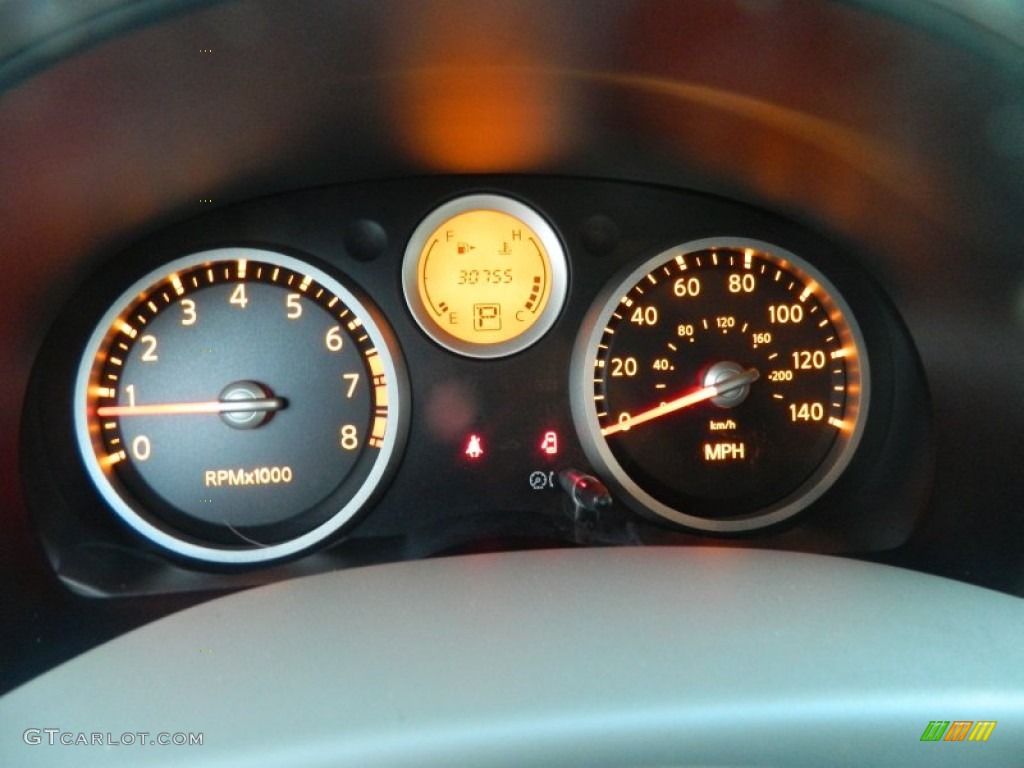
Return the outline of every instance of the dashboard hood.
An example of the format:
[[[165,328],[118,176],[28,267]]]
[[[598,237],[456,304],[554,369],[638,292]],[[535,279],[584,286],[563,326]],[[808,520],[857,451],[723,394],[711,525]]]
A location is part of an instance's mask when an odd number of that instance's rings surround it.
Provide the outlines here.
[[[176,732],[209,734],[202,746],[189,749],[189,764],[198,766],[381,765],[728,765],[917,764],[927,749],[929,766],[961,765],[968,745],[920,743],[922,704],[935,713],[972,708],[1001,713],[993,740],[980,746],[992,764],[1013,765],[1024,747],[1020,729],[999,727],[1024,716],[1024,669],[1005,662],[1017,657],[1024,617],[1015,598],[902,570],[811,555],[706,549],[682,555],[675,549],[648,548],[483,555],[348,571],[286,582],[217,600],[149,625],[93,651],[0,700],[0,719],[126,740],[167,730],[170,711]],[[182,750],[117,747],[93,754],[105,765],[178,765]],[[36,765],[50,753],[38,747],[17,751],[18,765]]]

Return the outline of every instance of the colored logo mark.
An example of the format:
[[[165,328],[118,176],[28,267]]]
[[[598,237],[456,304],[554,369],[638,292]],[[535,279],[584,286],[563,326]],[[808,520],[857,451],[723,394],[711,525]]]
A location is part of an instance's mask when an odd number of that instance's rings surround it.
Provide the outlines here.
[[[943,741],[952,742],[973,741],[988,741],[998,721],[930,721],[921,737],[920,741]]]

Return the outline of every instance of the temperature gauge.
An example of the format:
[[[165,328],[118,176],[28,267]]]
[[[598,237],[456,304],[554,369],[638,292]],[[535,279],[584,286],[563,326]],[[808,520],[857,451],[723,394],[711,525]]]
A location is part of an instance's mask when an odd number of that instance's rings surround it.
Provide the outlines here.
[[[403,268],[403,285],[408,305],[421,328],[437,343],[454,352],[475,358],[495,358],[511,355],[532,345],[550,329],[563,306],[567,287],[566,255],[554,230],[541,215],[521,202],[497,195],[471,195],[454,200],[434,210],[417,227],[406,250]]]

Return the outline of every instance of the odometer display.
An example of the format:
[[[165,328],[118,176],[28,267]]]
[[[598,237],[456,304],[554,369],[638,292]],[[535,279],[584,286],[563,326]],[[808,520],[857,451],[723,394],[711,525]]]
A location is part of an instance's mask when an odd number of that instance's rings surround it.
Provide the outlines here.
[[[798,513],[827,490],[849,462],[861,434],[867,406],[867,362],[862,339],[848,306],[823,275],[797,256],[767,243],[730,239],[696,241],[659,254],[611,286],[592,312],[593,323],[578,345],[574,359],[574,416],[591,460],[630,506],[687,527],[720,532],[749,530],[777,522]]]
[[[421,328],[438,344],[461,355],[478,358],[504,357],[526,349],[545,335],[561,312],[567,289],[567,259],[560,241],[550,224],[534,209],[509,197],[479,194],[458,198],[436,208],[416,228],[407,246],[403,268],[403,285],[409,308]]]

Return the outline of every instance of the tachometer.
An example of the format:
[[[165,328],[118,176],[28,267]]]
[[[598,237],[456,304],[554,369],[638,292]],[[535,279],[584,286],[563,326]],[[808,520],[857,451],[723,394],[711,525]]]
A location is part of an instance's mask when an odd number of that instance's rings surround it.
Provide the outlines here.
[[[802,258],[769,243],[720,237],[688,243],[655,256],[608,287],[591,314],[573,358],[573,415],[589,459],[629,506],[687,528],[719,532],[751,530],[782,521],[804,509],[830,487],[850,461],[863,431],[868,405],[868,362],[863,339],[850,309],[829,281]]]
[[[105,315],[87,345],[76,386],[74,417],[80,452],[96,488],[125,523],[152,542],[179,555],[220,563],[257,563],[297,553],[320,542],[350,521],[380,488],[397,461],[407,426],[407,386],[395,343],[373,306],[321,269],[285,254],[250,248],[224,248],[189,255],[147,275],[130,287]]]

